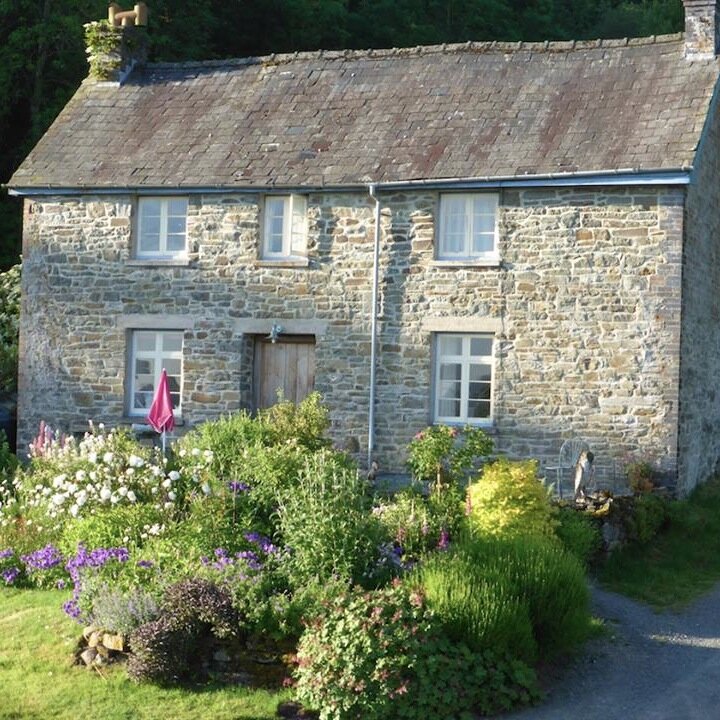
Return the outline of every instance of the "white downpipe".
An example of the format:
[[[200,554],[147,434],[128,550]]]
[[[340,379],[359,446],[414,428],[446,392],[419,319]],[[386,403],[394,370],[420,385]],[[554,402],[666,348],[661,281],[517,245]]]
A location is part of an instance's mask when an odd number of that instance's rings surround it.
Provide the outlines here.
[[[374,451],[375,437],[375,407],[376,385],[375,377],[376,373],[377,341],[377,318],[379,271],[379,262],[381,230],[380,225],[381,213],[380,202],[376,194],[376,184],[368,184],[368,193],[375,203],[374,217],[375,221],[374,248],[372,295],[371,304],[372,309],[371,322],[371,345],[370,368],[369,399],[367,456],[367,465],[368,471],[372,466],[372,456]]]

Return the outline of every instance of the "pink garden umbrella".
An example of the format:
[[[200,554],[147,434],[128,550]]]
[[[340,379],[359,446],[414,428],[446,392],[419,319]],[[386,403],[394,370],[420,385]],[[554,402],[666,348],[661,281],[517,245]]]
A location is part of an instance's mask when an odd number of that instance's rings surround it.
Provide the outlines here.
[[[175,425],[172,402],[168,382],[166,369],[162,369],[161,375],[147,418],[148,422],[158,433],[162,433],[162,451],[164,456],[166,445],[166,432],[173,429]]]

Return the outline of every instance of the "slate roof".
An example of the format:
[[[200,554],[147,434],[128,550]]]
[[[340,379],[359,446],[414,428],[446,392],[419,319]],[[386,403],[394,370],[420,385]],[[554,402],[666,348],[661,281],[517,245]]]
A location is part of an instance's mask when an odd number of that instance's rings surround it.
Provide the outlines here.
[[[396,50],[305,53],[203,63],[152,64],[134,72],[123,85],[86,81],[12,178],[10,186],[22,187],[285,186],[337,186],[428,178],[506,177],[592,171],[676,169],[692,165],[718,73],[717,60],[685,61],[681,35],[634,40],[555,43],[475,43]]]

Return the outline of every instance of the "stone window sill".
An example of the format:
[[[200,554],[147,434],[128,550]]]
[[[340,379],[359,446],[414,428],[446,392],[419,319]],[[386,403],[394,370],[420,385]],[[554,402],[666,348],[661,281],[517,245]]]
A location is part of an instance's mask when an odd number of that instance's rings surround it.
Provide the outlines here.
[[[120,424],[128,426],[136,425],[144,427],[136,429],[137,432],[146,432],[149,434],[157,434],[155,430],[145,421],[145,416],[126,416],[121,419]],[[185,420],[181,417],[175,417],[175,427],[181,427],[185,425]]]
[[[279,267],[294,268],[309,267],[309,258],[283,258],[276,260],[260,259],[255,262],[256,267]]]
[[[430,267],[447,268],[461,268],[465,267],[474,268],[492,268],[499,269],[501,266],[501,262],[500,258],[489,258],[482,260],[435,260],[430,263]]]
[[[156,258],[134,258],[126,260],[126,265],[129,266],[156,267],[186,267],[190,265],[191,261],[189,257],[184,258],[170,258],[166,259]]]

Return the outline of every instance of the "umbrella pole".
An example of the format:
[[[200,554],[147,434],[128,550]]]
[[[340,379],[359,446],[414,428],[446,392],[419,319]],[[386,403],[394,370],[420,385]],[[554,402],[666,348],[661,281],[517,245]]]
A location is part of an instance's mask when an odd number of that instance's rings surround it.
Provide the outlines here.
[[[166,455],[166,431],[167,430],[163,429],[162,434],[162,452],[164,458]]]

